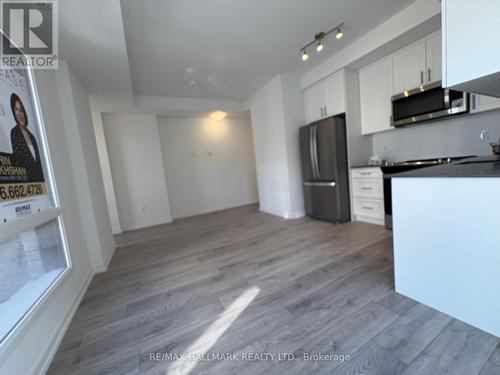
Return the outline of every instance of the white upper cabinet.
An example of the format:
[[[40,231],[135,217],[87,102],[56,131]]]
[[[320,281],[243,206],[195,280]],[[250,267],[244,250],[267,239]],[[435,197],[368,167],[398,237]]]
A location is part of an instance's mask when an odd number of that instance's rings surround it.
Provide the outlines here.
[[[437,82],[442,79],[442,51],[441,32],[437,32],[417,43],[409,46],[397,52],[393,55],[394,63],[394,83],[395,93],[401,93],[407,90],[415,89],[421,85]]]
[[[475,113],[487,111],[496,109],[500,109],[500,98],[493,97],[489,96],[475,94],[471,94],[471,105],[470,112]]]
[[[500,2],[496,0],[442,0],[443,48],[443,86],[466,91],[500,97],[500,50],[499,46],[500,24]]]
[[[320,81],[311,86],[304,90],[305,119],[307,124],[311,123],[320,119],[323,117],[323,112],[326,105],[326,98],[325,85],[323,81]]]
[[[395,93],[401,93],[407,90],[410,90],[426,83],[426,49],[425,42],[420,42],[405,48],[397,52],[393,55],[394,71],[394,87]]]
[[[427,65],[426,75],[425,79],[427,84],[436,82],[442,80],[442,38],[440,30],[439,32],[433,34],[426,39],[426,67]]]
[[[369,134],[392,129],[390,124],[391,108],[391,98],[394,93],[393,80],[393,62],[392,55],[379,61],[360,70],[359,74],[360,90],[361,124],[361,128],[362,134]]]
[[[344,71],[340,71],[318,82],[304,90],[305,119],[307,124],[324,118],[345,112],[345,78]]]
[[[360,70],[360,94],[361,112],[362,134],[368,134],[393,129],[390,124],[390,118],[392,111],[391,96],[417,88],[422,85],[438,82],[442,79],[441,48],[441,30],[414,43],[375,63]]]
[[[325,83],[326,97],[327,101],[326,110],[326,115],[331,116],[346,112],[345,95],[345,75],[343,70],[332,75],[326,79]]]

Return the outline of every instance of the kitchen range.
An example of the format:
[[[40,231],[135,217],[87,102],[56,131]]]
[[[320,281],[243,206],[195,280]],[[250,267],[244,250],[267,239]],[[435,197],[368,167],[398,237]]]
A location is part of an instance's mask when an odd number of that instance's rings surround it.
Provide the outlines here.
[[[386,228],[392,229],[392,189],[391,178],[396,174],[412,170],[446,164],[452,163],[464,159],[474,157],[472,156],[455,156],[453,157],[445,157],[426,159],[412,160],[397,162],[388,162],[381,166],[381,169],[383,173],[383,190],[384,202],[385,224]]]

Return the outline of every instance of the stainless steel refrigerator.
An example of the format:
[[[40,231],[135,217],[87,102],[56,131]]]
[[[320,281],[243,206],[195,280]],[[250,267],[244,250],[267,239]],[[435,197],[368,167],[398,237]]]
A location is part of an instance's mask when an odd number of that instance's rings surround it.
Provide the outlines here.
[[[348,173],[346,127],[345,115],[330,117],[300,128],[300,139],[301,159],[306,211],[307,215],[314,218],[334,222],[345,222],[350,220],[349,178]]]

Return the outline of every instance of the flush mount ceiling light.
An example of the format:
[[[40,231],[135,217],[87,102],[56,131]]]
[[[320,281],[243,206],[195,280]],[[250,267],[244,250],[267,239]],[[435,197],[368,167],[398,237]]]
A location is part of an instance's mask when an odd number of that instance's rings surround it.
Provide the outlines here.
[[[210,116],[213,120],[219,121],[223,120],[226,116],[227,115],[226,112],[220,111],[215,111],[211,113]]]
[[[320,32],[315,35],[314,40],[310,42],[300,49],[302,53],[302,60],[304,61],[308,60],[309,56],[306,49],[315,44],[316,44],[316,51],[318,52],[322,51],[324,47],[323,42],[326,36],[333,32],[334,32],[337,39],[343,38],[343,33],[341,29],[345,23],[341,23],[330,30],[326,32]]]

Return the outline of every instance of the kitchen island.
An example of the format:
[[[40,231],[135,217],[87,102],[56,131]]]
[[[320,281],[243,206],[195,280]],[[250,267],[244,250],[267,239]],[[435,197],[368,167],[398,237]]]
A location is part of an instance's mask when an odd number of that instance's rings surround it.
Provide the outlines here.
[[[500,337],[500,157],[493,156],[465,159],[454,163],[404,172],[393,176],[392,181],[394,253],[396,291],[400,293],[495,335]]]

